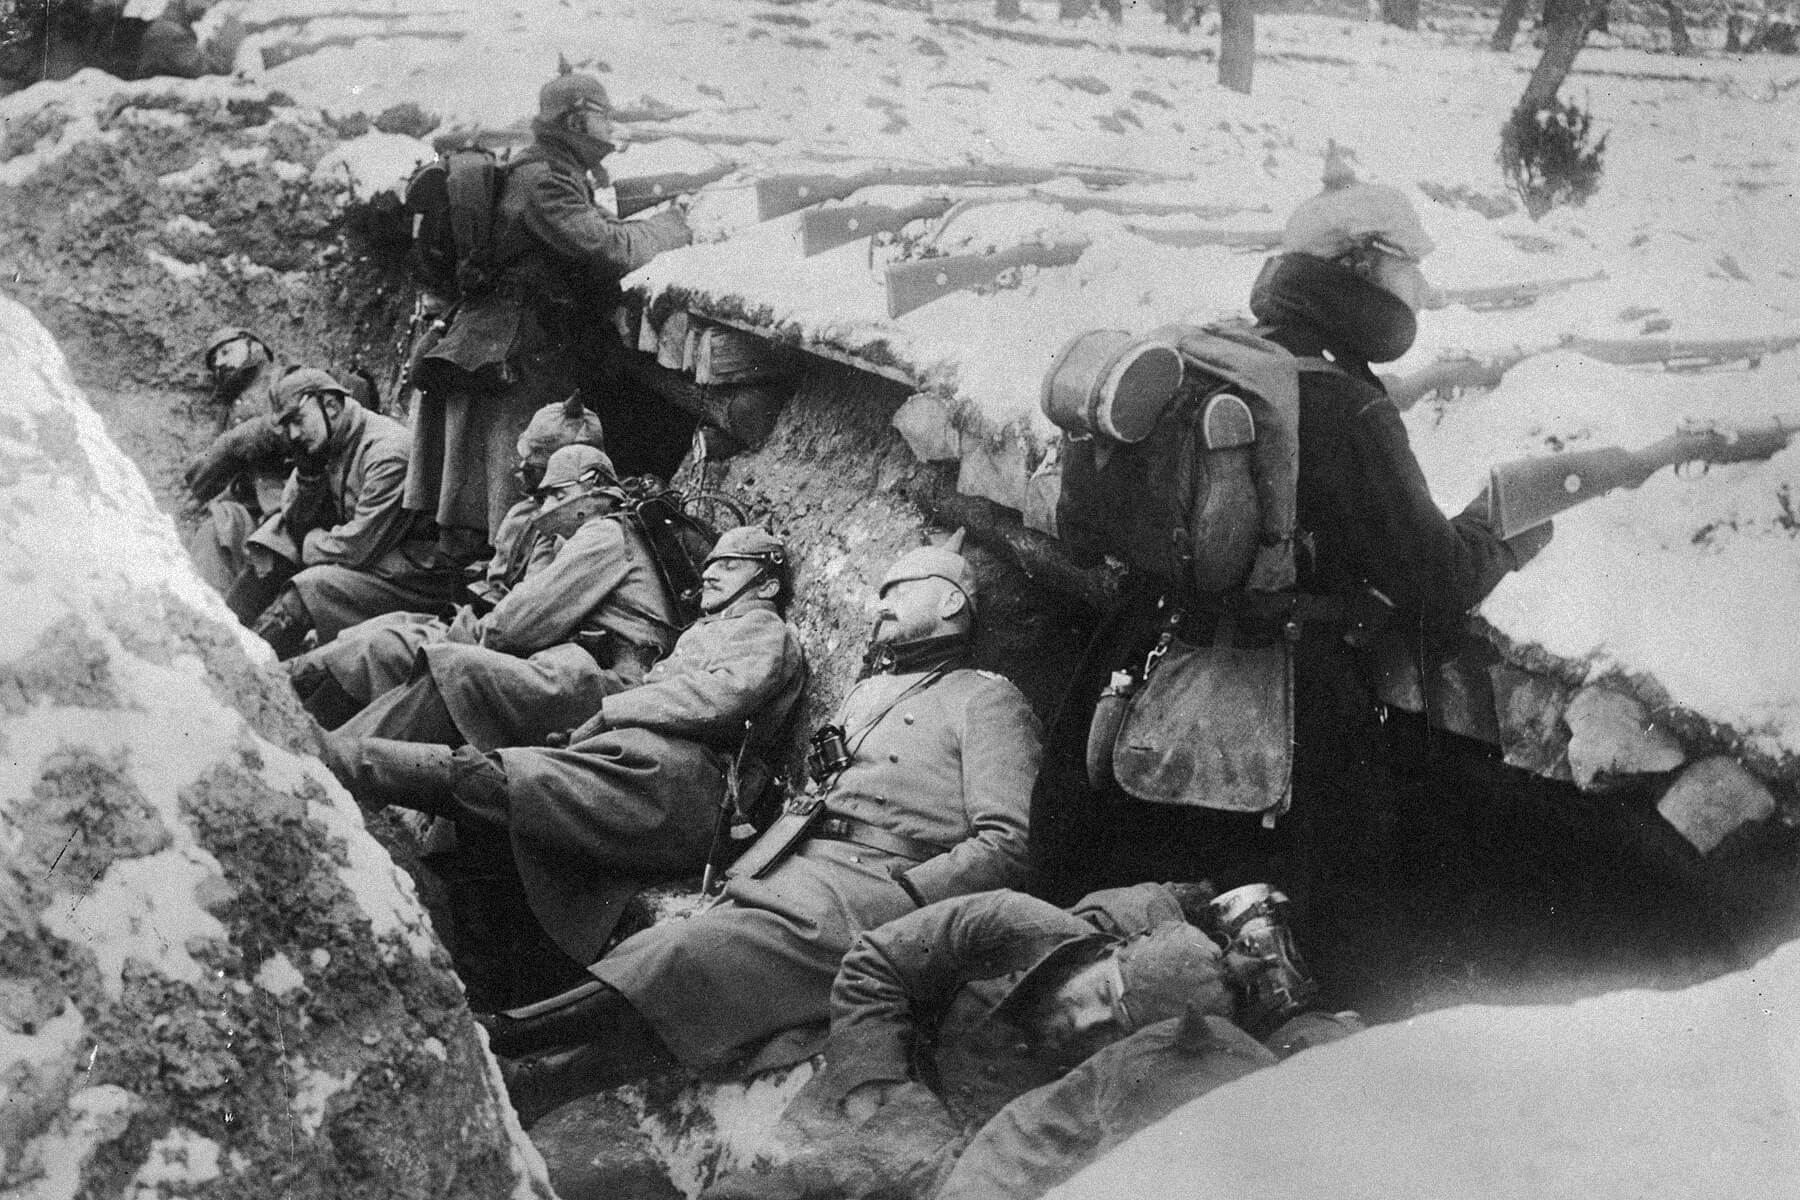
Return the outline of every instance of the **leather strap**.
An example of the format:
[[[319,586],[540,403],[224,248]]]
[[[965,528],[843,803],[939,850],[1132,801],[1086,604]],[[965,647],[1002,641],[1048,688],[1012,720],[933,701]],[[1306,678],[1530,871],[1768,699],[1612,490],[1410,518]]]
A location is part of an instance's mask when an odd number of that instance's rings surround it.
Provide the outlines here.
[[[812,838],[830,841],[840,841],[919,862],[927,860],[945,852],[944,848],[929,842],[892,833],[864,821],[828,811],[809,832]]]

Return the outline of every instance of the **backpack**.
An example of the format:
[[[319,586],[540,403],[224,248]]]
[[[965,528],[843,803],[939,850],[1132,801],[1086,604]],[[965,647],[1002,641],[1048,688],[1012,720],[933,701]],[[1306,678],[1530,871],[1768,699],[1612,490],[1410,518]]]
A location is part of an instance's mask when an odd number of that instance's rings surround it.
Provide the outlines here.
[[[1065,431],[1060,450],[1061,488],[1054,505],[1055,535],[1083,557],[1111,555],[1186,592],[1279,591],[1292,585],[1298,451],[1298,372],[1338,369],[1320,359],[1300,359],[1244,326],[1169,326],[1138,338],[1115,330],[1081,334],[1060,349],[1043,384],[1044,412]]]
[[[638,533],[650,551],[653,564],[677,615],[679,628],[686,629],[700,616],[701,577],[707,557],[718,540],[719,533],[706,522],[686,511],[682,494],[655,475],[640,475],[623,480],[620,485],[627,498],[612,514]]]
[[[474,298],[492,289],[498,279],[499,265],[495,260],[495,219],[508,167],[489,149],[470,146],[445,151],[436,159],[418,168],[407,182],[402,207],[411,218],[413,263],[427,289],[451,295]]]

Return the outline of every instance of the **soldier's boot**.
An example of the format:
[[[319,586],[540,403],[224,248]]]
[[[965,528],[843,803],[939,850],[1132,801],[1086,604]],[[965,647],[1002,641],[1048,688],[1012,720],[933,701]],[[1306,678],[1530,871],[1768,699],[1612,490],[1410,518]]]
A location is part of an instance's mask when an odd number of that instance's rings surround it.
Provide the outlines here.
[[[569,1047],[612,1036],[614,1029],[642,1024],[642,1018],[619,991],[598,980],[589,979],[568,990],[535,1003],[496,1013],[475,1013],[475,1019],[487,1029],[494,1054],[515,1058]]]
[[[635,1020],[608,1034],[606,1038],[524,1059],[499,1059],[509,1096],[523,1127],[529,1129],[546,1114],[578,1098],[678,1068],[679,1064],[650,1027],[632,1011]]]
[[[305,638],[313,629],[312,619],[303,602],[292,588],[287,588],[255,620],[251,630],[269,643],[279,660],[292,659],[305,651]]]
[[[314,655],[308,654],[289,661],[287,665],[291,682],[304,707],[322,727],[328,730],[336,729],[366,706],[347,692],[328,668],[316,661]]]
[[[432,815],[454,817],[459,812],[455,791],[462,774],[455,752],[447,746],[325,733],[322,739],[321,759],[364,809],[371,812],[390,805],[409,808]]]

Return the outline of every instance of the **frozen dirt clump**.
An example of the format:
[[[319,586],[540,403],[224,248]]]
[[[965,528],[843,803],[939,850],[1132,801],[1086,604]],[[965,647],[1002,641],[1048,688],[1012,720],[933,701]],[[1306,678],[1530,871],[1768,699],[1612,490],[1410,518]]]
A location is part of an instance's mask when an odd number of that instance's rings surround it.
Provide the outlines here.
[[[107,440],[46,333],[19,304],[0,296],[0,564],[0,889],[0,1193],[40,1200],[86,1196],[270,1198],[552,1197],[541,1160],[519,1130],[454,976],[405,878],[367,833],[353,804],[306,751],[313,736],[264,648],[243,631],[195,576],[137,472]]]
[[[341,136],[321,115],[264,89],[224,80],[123,82],[86,70],[66,82],[39,85],[0,101],[0,208],[9,212],[8,237],[0,242],[0,274],[12,295],[30,306],[78,363],[83,383],[168,387],[198,381],[198,345],[208,329],[227,323],[254,327],[292,361],[384,366],[399,301],[391,267],[351,234],[358,198],[344,173],[315,170]]]

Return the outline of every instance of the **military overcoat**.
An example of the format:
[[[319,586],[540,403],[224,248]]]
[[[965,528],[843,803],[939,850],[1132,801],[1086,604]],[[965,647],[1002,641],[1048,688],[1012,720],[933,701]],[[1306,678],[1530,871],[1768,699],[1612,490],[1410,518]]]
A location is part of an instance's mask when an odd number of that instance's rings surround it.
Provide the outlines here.
[[[722,612],[701,617],[638,685],[604,699],[605,730],[564,749],[521,747],[498,751],[505,772],[513,854],[534,913],[557,944],[578,963],[598,958],[620,901],[637,890],[640,880],[697,873],[705,861],[729,766],[753,720],[752,753],[766,753],[779,736],[804,687],[807,671],[800,637],[767,600],[743,598]]]
[[[444,365],[415,405],[406,498],[407,507],[431,514],[440,525],[496,532],[512,498],[510,474],[516,441],[538,407],[561,401],[585,381],[575,342],[617,341],[609,329],[610,302],[617,302],[617,281],[661,252],[690,240],[685,222],[671,212],[623,222],[597,208],[587,171],[574,153],[541,130],[537,142],[509,168],[495,220],[496,257],[506,266],[492,294],[460,300],[452,312],[449,329],[426,356],[421,370],[436,361]]]
[[[591,968],[594,975],[625,994],[676,1056],[693,1068],[710,1069],[738,1063],[775,1033],[824,1023],[837,965],[858,934],[934,900],[1021,883],[1025,875],[1028,802],[1040,755],[1039,724],[1022,694],[1006,679],[970,668],[944,673],[878,674],[862,680],[846,697],[837,715],[854,757],[822,791],[829,810],[932,848],[922,860],[851,841],[812,839],[760,879],[732,879],[720,904],[685,921],[662,924],[626,940]],[[783,1054],[758,1056],[757,1069],[791,1061],[816,1049],[817,1039],[796,1041]]]
[[[483,750],[542,743],[550,733],[570,730],[597,710],[603,697],[640,683],[650,662],[675,642],[675,613],[641,536],[618,519],[596,514],[569,536],[549,561],[536,567],[484,617],[463,609],[442,638],[418,647],[412,680],[435,688],[464,742]],[[611,662],[606,667],[574,638],[608,634]],[[357,729],[365,736],[407,737],[408,731],[378,723]]]

